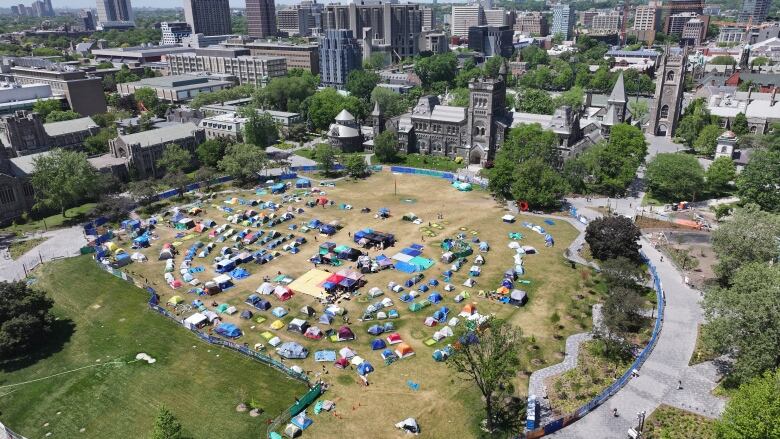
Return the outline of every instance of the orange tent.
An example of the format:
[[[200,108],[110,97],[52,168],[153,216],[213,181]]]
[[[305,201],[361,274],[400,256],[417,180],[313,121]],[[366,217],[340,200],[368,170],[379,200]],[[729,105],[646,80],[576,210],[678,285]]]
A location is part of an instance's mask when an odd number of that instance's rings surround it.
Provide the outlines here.
[[[509,293],[509,289],[503,285],[496,290],[498,294],[500,294],[504,295]]]
[[[406,343],[400,343],[394,352],[401,358],[407,357],[415,354],[412,348]]]
[[[470,314],[474,314],[476,311],[476,303],[469,303],[464,306],[462,312]]]

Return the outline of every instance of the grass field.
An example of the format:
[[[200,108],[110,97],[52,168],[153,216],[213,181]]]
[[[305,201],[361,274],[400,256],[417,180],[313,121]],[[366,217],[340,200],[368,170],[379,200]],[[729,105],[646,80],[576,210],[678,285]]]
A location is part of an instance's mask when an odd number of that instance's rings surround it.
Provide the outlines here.
[[[51,355],[32,364],[5,364],[0,371],[0,409],[4,423],[15,431],[30,438],[42,437],[51,431],[53,437],[111,438],[116,437],[148,437],[158,408],[162,403],[171,408],[183,424],[188,435],[195,438],[216,437],[248,438],[264,436],[266,421],[294,402],[294,397],[305,393],[305,386],[265,366],[229,351],[212,347],[169,320],[147,309],[147,293],[98,269],[88,256],[47,263],[35,273],[39,280],[36,284],[54,299],[58,325],[49,348]],[[254,399],[267,413],[257,418],[235,411],[236,404]],[[158,361],[153,364],[132,361],[139,352],[146,352]],[[19,386],[9,386],[89,366],[93,367]]]
[[[47,240],[47,238],[30,238],[32,239],[13,241],[9,246],[9,253],[12,259],[16,259],[26,253],[30,250],[43,242]]]
[[[666,405],[662,405],[646,419],[644,434],[647,439],[675,439],[679,438],[692,439],[715,439],[714,421],[693,413]]]
[[[12,232],[18,234],[22,234],[26,232],[57,228],[77,224],[84,221],[85,217],[93,211],[96,205],[95,203],[85,203],[85,204],[75,207],[66,210],[65,216],[58,213],[41,219],[32,219],[22,224],[16,224],[0,229],[0,232]]]
[[[267,319],[261,323],[224,315],[224,320],[241,326],[244,334],[239,340],[252,346],[257,342],[268,343],[260,334],[268,330],[285,341],[296,341],[310,349],[308,360],[292,360],[316,377],[322,372],[322,363],[313,362],[313,352],[322,349],[336,350],[349,345],[378,369],[369,376],[370,387],[361,386],[354,371],[341,371],[327,363],[325,379],[332,385],[326,397],[337,402],[336,415],[318,416],[307,432],[316,437],[353,436],[360,437],[371,431],[373,437],[396,437],[393,423],[410,416],[417,417],[423,427],[423,437],[458,437],[468,430],[467,436],[477,436],[479,419],[482,415],[481,402],[475,387],[452,373],[445,364],[433,362],[431,355],[435,348],[447,346],[446,339],[431,347],[423,343],[437,330],[423,325],[423,320],[443,305],[451,309],[451,316],[457,314],[463,306],[452,301],[455,294],[468,290],[480,313],[506,318],[523,330],[527,343],[523,350],[522,369],[515,382],[516,396],[525,397],[530,371],[561,361],[565,336],[591,328],[591,306],[602,292],[589,269],[572,269],[561,255],[578,232],[565,221],[556,220],[554,225],[543,224],[541,218],[521,216],[515,224],[504,224],[499,218],[507,212],[484,192],[460,192],[452,188],[447,180],[420,176],[398,176],[382,171],[362,181],[339,181],[336,187],[325,187],[326,197],[337,203],[350,203],[355,209],[343,210],[333,206],[307,209],[302,201],[291,205],[306,209],[293,220],[275,227],[279,232],[288,233],[287,225],[307,223],[313,217],[325,222],[338,219],[344,228],[331,238],[295,231],[296,236],[305,236],[308,241],[297,255],[281,252],[281,256],[266,265],[244,264],[251,276],[235,282],[236,286],[207,300],[236,306],[240,311],[249,307],[242,302],[262,283],[263,276],[275,277],[279,271],[294,279],[314,267],[307,260],[324,240],[355,246],[348,234],[366,227],[395,234],[398,244],[384,252],[388,257],[414,242],[425,245],[423,256],[438,262],[424,273],[427,279],[442,279],[441,273],[450,266],[440,263],[442,239],[462,232],[492,245],[475,288],[460,286],[468,276],[469,263],[452,277],[456,291],[446,293],[441,287],[433,288],[445,297],[442,303],[414,313],[386,288],[389,281],[402,282],[412,275],[390,270],[367,275],[367,284],[355,298],[339,303],[348,310],[357,340],[346,343],[333,343],[327,340],[313,341],[293,332],[269,329],[275,319],[270,313],[254,312]],[[402,337],[416,352],[416,356],[385,366],[377,351],[370,351],[371,336],[365,330],[377,321],[359,322],[359,317],[370,302],[365,293],[373,286],[381,287],[394,302],[401,317],[393,321]],[[514,230],[523,234],[522,244],[535,246],[540,253],[525,257],[528,285],[518,286],[528,292],[531,301],[523,308],[508,306],[479,295],[479,290],[492,290],[499,286],[505,270],[513,266],[508,234]],[[207,234],[196,234],[186,240],[169,227],[161,226],[154,231],[160,237],[142,252],[149,257],[149,262],[132,264],[124,269],[130,274],[145,279],[160,292],[164,304],[172,295],[181,295],[187,303],[196,297],[183,288],[172,290],[164,283],[162,262],[155,261],[163,243],[181,240],[182,253],[196,240],[209,241]],[[281,320],[286,325],[307,304],[319,313],[310,323],[315,324],[323,306],[310,296],[297,294],[286,303],[269,297],[272,307],[282,306],[292,311]],[[238,191],[203,204],[203,216],[224,224],[225,213],[217,209],[229,196],[278,201],[280,197]],[[214,278],[213,258],[221,247],[234,244],[230,240],[219,244],[207,259],[194,258],[193,265],[205,268],[195,276],[204,281]],[[556,247],[544,247],[544,237],[520,225],[520,221],[531,221],[544,226],[556,239]],[[415,212],[423,221],[422,226],[400,220],[405,212]],[[393,215],[384,221],[372,215],[381,207],[388,207]],[[413,391],[406,385],[409,380],[419,384],[419,390]],[[372,208],[371,215],[359,212],[363,206]],[[126,236],[118,245],[129,246]],[[551,315],[556,315],[560,318],[552,324]],[[339,268],[319,266],[334,271]],[[182,258],[177,256],[176,267]]]

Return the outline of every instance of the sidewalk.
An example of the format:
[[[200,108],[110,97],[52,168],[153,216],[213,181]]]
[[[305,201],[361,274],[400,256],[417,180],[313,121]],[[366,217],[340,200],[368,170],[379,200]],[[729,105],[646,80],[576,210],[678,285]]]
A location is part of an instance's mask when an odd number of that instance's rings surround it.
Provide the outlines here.
[[[49,238],[16,260],[6,259],[4,254],[0,259],[0,281],[11,281],[20,280],[25,277],[25,269],[30,270],[39,264],[50,260],[65,257],[75,256],[79,254],[79,249],[87,244],[83,231],[83,226],[72,226],[74,227],[54,230],[35,236],[39,237]]]

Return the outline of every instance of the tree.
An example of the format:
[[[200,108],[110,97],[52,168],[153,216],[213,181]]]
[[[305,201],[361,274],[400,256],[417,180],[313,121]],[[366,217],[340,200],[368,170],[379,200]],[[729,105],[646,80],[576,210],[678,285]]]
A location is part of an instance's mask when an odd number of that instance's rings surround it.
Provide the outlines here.
[[[590,222],[586,229],[585,240],[588,244],[594,258],[602,261],[622,257],[637,263],[642,261],[639,251],[641,247],[638,241],[641,235],[641,231],[631,219],[623,216],[600,217]]]
[[[463,332],[467,329],[462,329],[457,339],[461,341],[446,363],[454,370],[472,381],[480,391],[483,397],[485,405],[487,430],[492,433],[495,425],[495,405],[511,386],[520,364],[519,358],[520,354],[522,333],[519,329],[499,319],[491,318],[484,327],[476,332]]]
[[[51,312],[53,301],[40,290],[30,287],[23,281],[16,282],[0,282],[0,358],[9,359],[31,354],[45,344],[47,338],[51,334],[55,319]]]
[[[219,161],[218,166],[220,170],[236,179],[239,184],[245,184],[256,181],[259,173],[266,167],[268,160],[265,152],[256,146],[249,144],[234,144],[227,147],[223,158]]]
[[[338,150],[330,145],[324,143],[318,145],[315,151],[316,160],[319,168],[326,176],[332,174],[335,168],[336,163],[338,159]]]
[[[276,124],[270,114],[264,113],[261,116],[255,109],[248,107],[244,114],[247,119],[244,126],[244,141],[264,149],[274,143],[278,138],[279,133]]]
[[[364,62],[364,68],[372,70],[379,70],[385,67],[390,64],[390,60],[386,53],[378,52],[371,54],[368,60]]]
[[[752,262],[760,262],[767,263],[780,258],[780,251],[776,241],[780,236],[780,216],[760,210],[759,206],[752,204],[748,204],[741,208],[735,209],[730,219],[722,224],[712,234],[713,249],[718,258],[718,262],[714,269],[723,284],[729,284],[734,274],[742,265]]]
[[[549,63],[549,56],[545,50],[536,45],[531,45],[524,48],[520,50],[520,56],[521,60],[527,63],[527,68],[530,69],[534,68],[538,65],[545,65]]]
[[[601,262],[600,267],[602,275],[607,285],[611,287],[615,287],[619,286],[627,288],[636,288],[638,284],[644,279],[642,268],[634,261],[621,256],[614,258],[605,260]]]
[[[489,177],[489,187],[492,192],[504,198],[511,199],[518,193],[522,192],[525,182],[513,189],[514,183],[520,175],[516,171],[520,163],[538,157],[542,163],[555,163],[557,159],[556,145],[558,140],[553,132],[542,129],[539,124],[522,124],[511,130],[502,147],[497,154],[493,168],[488,171]],[[537,162],[534,166],[539,174],[550,178],[547,183],[552,185],[547,189],[553,189],[552,193],[557,192],[558,187],[556,183],[545,169],[539,167]]]
[[[140,181],[132,181],[127,184],[127,191],[140,205],[147,205],[154,201],[158,191],[152,181],[148,180],[142,180]]]
[[[395,132],[391,131],[385,131],[374,137],[374,153],[376,158],[382,163],[395,163],[398,159],[397,140]]]
[[[192,163],[192,155],[189,151],[174,143],[166,145],[162,155],[155,163],[158,168],[164,168],[166,173],[172,172],[183,171],[189,169]]]
[[[542,90],[530,88],[525,88],[520,90],[519,90],[517,99],[516,100],[517,111],[538,114],[553,114],[555,110],[555,105],[552,99],[548,93]]]
[[[707,108],[707,102],[703,97],[692,101],[684,111],[679,124],[675,132],[675,136],[682,138],[687,146],[693,146],[693,142],[697,139],[700,131],[706,126],[710,124],[717,124],[718,118],[712,116]]]
[[[737,194],[743,203],[755,203],[765,210],[775,212],[780,211],[780,188],[778,184],[780,180],[780,151],[766,150],[755,150],[751,156],[747,165],[738,177],[736,182]]]
[[[780,318],[780,290],[777,286],[780,282],[780,266],[767,264],[762,262],[751,262],[742,266],[735,272],[730,286],[711,289],[705,292],[703,304],[706,323],[703,327],[703,340],[706,347],[719,354],[727,354],[736,361],[727,379],[733,384],[746,381],[780,365]]]
[[[575,86],[561,93],[560,95],[553,99],[554,106],[557,108],[563,106],[569,106],[574,109],[578,109],[583,105],[584,101],[584,90],[580,87]]]
[[[516,168],[514,179],[511,188],[511,192],[514,199],[527,201],[530,206],[537,208],[550,208],[558,205],[562,197],[568,190],[568,185],[565,179],[540,157],[534,157],[520,163]]]
[[[716,194],[721,194],[729,190],[730,184],[736,177],[736,168],[731,158],[725,156],[721,156],[714,160],[706,171],[705,175],[709,189]]]
[[[128,213],[132,210],[134,202],[130,197],[119,195],[104,194],[100,197],[99,201],[95,207],[94,214],[108,219],[110,221],[115,222],[126,218]]]
[[[294,123],[290,125],[287,131],[286,137],[287,139],[296,141],[303,142],[307,139],[307,130],[305,124],[301,123]]]
[[[726,405],[724,413],[715,424],[716,438],[721,439],[767,439],[780,437],[780,423],[776,420],[780,419],[780,369],[773,372],[765,372],[763,376],[754,378],[742,384],[736,392],[732,394]]]
[[[365,177],[370,173],[369,168],[365,158],[362,154],[351,154],[346,157],[344,166],[346,171],[349,176],[356,179]]]
[[[62,106],[59,100],[55,99],[48,99],[46,100],[37,100],[33,106],[33,111],[39,114],[43,120],[46,120],[49,114],[55,111],[62,111]]]
[[[396,117],[404,113],[408,108],[404,99],[400,99],[398,94],[387,88],[378,86],[373,89],[371,93],[371,103],[378,103],[386,118]]]
[[[196,155],[201,164],[212,167],[216,167],[219,161],[223,156],[228,143],[220,139],[209,139],[199,145],[196,149]]]
[[[159,410],[154,423],[151,439],[179,439],[183,437],[182,426],[178,419],[176,417],[169,409],[162,405]]]
[[[452,97],[448,105],[452,106],[463,107],[469,107],[470,95],[468,88],[456,88],[449,91]]]
[[[454,53],[449,52],[444,54],[440,54],[422,58],[418,58],[414,66],[414,71],[420,79],[424,89],[430,89],[435,82],[450,82],[454,77],[454,72],[457,72],[457,60]]]
[[[708,63],[711,65],[731,65],[736,64],[736,61],[732,56],[728,55],[719,55],[710,59]]]
[[[365,98],[369,97],[371,93],[380,81],[380,78],[378,73],[372,71],[362,70],[354,70],[349,73],[345,87],[351,94],[359,98]]]
[[[59,111],[61,110],[56,110],[49,113],[45,119],[46,123],[58,122],[76,119],[83,117],[79,114],[71,110]]]
[[[203,184],[200,186],[206,189],[210,189],[212,185],[212,181],[217,175],[217,171],[214,167],[208,166],[202,166],[195,172],[194,179],[196,182],[200,182]]]
[[[55,149],[50,154],[37,157],[33,160],[34,168],[31,178],[31,182],[35,192],[36,207],[51,208],[58,208],[64,218],[65,210],[85,198],[93,194],[97,177],[97,172],[88,161],[85,153],[61,149]]]
[[[86,137],[83,143],[85,151],[90,155],[101,154],[109,151],[109,141],[116,137],[116,130],[113,126],[108,128],[102,128],[94,135]]]
[[[154,89],[147,87],[143,87],[135,90],[133,94],[135,100],[141,108],[155,113],[160,103],[159,99]]]
[[[614,285],[616,286],[609,286],[607,295],[602,310],[604,323],[610,331],[612,336],[626,340],[628,334],[637,331],[641,326],[642,311],[645,300],[638,292],[636,286]]]
[[[123,64],[118,72],[114,75],[114,79],[117,84],[138,81],[140,78],[135,74],[130,71],[127,65]]]
[[[334,120],[337,114],[346,108],[357,119],[363,119],[367,112],[364,104],[356,96],[342,96],[334,88],[327,88],[317,92],[306,100],[302,105],[304,109],[303,113],[307,113],[314,129],[326,129]]]
[[[705,156],[712,156],[715,152],[717,145],[717,141],[723,130],[718,125],[707,125],[701,129],[693,144],[693,147],[697,154]]]
[[[646,173],[647,187],[655,198],[670,201],[694,200],[704,187],[704,171],[701,165],[695,157],[691,155],[676,153],[660,153],[648,164]]]
[[[739,136],[743,135],[748,134],[749,130],[748,122],[746,116],[743,112],[739,112],[735,117],[731,127],[731,129],[735,134]]]
[[[286,77],[273,78],[266,87],[256,90],[253,98],[255,105],[259,108],[272,108],[280,111],[301,112],[301,106],[305,99],[315,94],[316,88],[320,81],[318,76],[313,75],[308,71],[295,72],[292,68]]]

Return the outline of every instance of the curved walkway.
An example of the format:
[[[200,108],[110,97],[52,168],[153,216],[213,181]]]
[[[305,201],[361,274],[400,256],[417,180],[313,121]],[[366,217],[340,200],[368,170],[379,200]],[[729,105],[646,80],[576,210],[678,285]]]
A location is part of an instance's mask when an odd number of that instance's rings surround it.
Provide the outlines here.
[[[695,348],[698,326],[704,319],[699,303],[700,293],[685,285],[681,275],[668,259],[660,263],[661,254],[644,237],[640,241],[643,251],[656,267],[666,299],[666,304],[664,325],[656,345],[639,372],[639,376],[633,379],[606,402],[581,419],[551,436],[558,438],[625,438],[628,429],[635,426],[637,412],[644,411],[648,415],[662,403],[689,410],[708,417],[718,417],[723,410],[726,401],[713,396],[711,392],[716,383],[716,370],[710,362],[690,367],[688,363]],[[573,199],[572,203],[586,216],[597,217],[597,213],[584,206],[584,200]],[[613,417],[612,408],[617,408],[621,416]],[[678,381],[682,381],[682,389],[677,389]]]
[[[87,244],[83,229],[81,225],[67,228],[52,230],[41,234],[37,234],[31,237],[43,237],[48,239],[15,260],[5,258],[5,255],[0,255],[0,281],[12,281],[24,279],[27,272],[42,262],[60,258],[78,255],[80,248]]]

